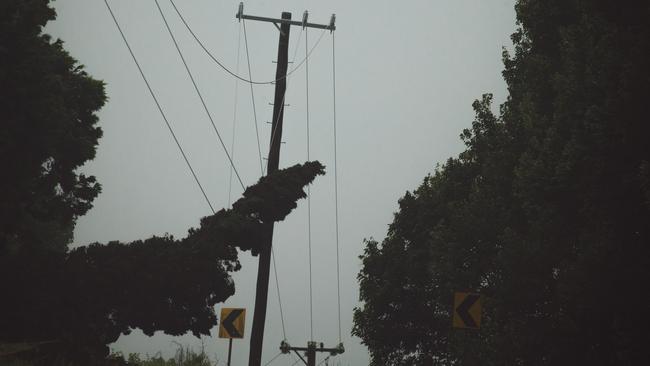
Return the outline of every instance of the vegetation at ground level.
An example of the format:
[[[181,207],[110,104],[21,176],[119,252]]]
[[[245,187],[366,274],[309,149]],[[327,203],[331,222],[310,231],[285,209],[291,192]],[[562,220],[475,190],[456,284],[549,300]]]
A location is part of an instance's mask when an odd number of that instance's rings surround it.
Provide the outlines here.
[[[209,356],[205,353],[203,349],[199,353],[188,347],[178,346],[174,357],[166,359],[160,355],[148,356],[143,357],[139,354],[131,353],[124,362],[124,366],[216,366],[220,363],[217,361],[211,361]],[[125,358],[120,354],[114,354],[110,356],[121,362]]]
[[[166,359],[160,355],[160,352],[153,356],[145,355],[145,356],[135,353],[131,353],[126,357],[121,353],[113,353],[107,357],[104,364],[112,366],[216,366],[220,364],[218,360],[212,361],[202,348],[200,352],[195,351],[191,348],[179,344],[174,356]],[[13,356],[0,358],[0,365],[5,366],[34,366],[39,365],[38,356],[32,356],[31,359],[37,358],[33,361],[30,361],[30,357],[21,356],[15,353]],[[0,344],[0,356],[10,351],[19,351],[31,346],[25,344],[18,346],[8,346]],[[48,366],[68,366],[73,365],[65,359],[51,360]]]
[[[471,128],[461,133],[467,149],[435,170],[415,191],[404,194],[386,237],[380,242],[368,239],[359,276],[361,305],[354,313],[354,332],[370,350],[373,365],[647,365],[650,317],[642,294],[650,277],[650,154],[648,108],[650,94],[650,5],[647,1],[567,0],[518,0],[516,7],[519,28],[512,36],[514,52],[504,52],[504,75],[510,95],[495,115],[490,94],[473,103],[476,116]],[[453,293],[462,289],[483,294],[483,320],[481,330],[451,329]]]

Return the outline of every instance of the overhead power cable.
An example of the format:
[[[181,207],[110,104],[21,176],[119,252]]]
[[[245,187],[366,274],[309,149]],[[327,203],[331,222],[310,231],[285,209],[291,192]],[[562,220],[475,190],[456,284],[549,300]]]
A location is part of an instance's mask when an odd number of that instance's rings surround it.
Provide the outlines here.
[[[308,184],[307,189],[307,214],[308,218],[307,222],[308,232],[308,247],[309,279],[309,295],[310,317],[310,340],[314,341],[313,328],[313,303],[312,258],[311,211],[311,202],[310,187]],[[309,74],[308,59],[305,64],[306,101],[306,131],[307,161],[310,161],[310,142],[309,95]],[[308,49],[308,34],[306,29],[305,31],[305,52],[307,55]]]
[[[199,45],[211,59],[225,71],[234,77],[248,83],[255,84],[272,84],[287,77],[299,69],[306,60],[311,54],[318,45],[320,41],[320,38],[308,53],[305,59],[303,59],[300,63],[290,70],[288,71],[286,75],[280,78],[268,81],[256,81],[242,77],[229,69],[221,62],[207,49],[203,43],[194,32],[185,19],[175,4],[173,0],[170,1],[182,22],[195,40]],[[323,34],[326,32],[323,30]]]
[[[137,67],[142,78],[146,85],[148,90],[154,101],[168,129],[180,152],[193,177],[212,212],[214,213],[215,211],[208,197],[185,153],[180,143],[173,130],[173,129],[164,112],[137,59],[120,25],[107,0],[103,0],[125,44]]]
[[[335,40],[334,33],[332,33],[332,74],[333,96],[333,124],[334,146],[334,180],[335,202],[335,217],[336,249],[337,298],[338,312],[338,320],[339,342],[340,344],[342,341],[341,328],[341,307],[340,284],[340,271],[339,226],[339,213],[338,200],[339,202],[338,187],[337,160],[337,132],[336,125],[337,127],[336,112],[336,69],[335,46]]]
[[[265,362],[264,366],[268,366],[269,365],[274,361],[281,355],[284,353],[281,352],[277,354],[273,357],[273,358],[266,363]]]
[[[320,361],[316,366],[319,366],[328,361],[331,357],[332,356],[327,356],[327,357]]]
[[[287,340],[285,324],[283,313],[283,309],[282,304],[280,293],[280,288],[277,270],[276,259],[275,261],[274,250],[272,246],[271,248],[271,255],[273,264],[276,287],[278,299],[279,307],[283,336],[284,340]]]
[[[238,96],[238,89],[240,81],[236,78],[235,80],[234,100],[233,115],[232,130],[231,147],[230,151],[232,159],[235,160],[234,152],[235,147],[236,125],[237,118]],[[232,166],[230,166],[229,173],[228,200],[228,208],[231,204],[232,192],[232,185],[233,171]],[[237,72],[239,69],[240,63],[240,59],[241,39],[242,29],[240,25],[239,29],[237,47],[237,64],[236,62]]]
[[[242,188],[242,189],[246,189],[241,178],[221,136],[218,130],[210,112],[198,87],[186,61],[172,32],[161,8],[157,0],[154,1],[158,9],[171,38],[180,57],[196,92],[207,115],[214,130],[221,145]]]
[[[258,150],[260,167],[261,175],[264,175],[264,171],[262,159],[260,140],[259,135],[258,122],[254,95],[253,84],[249,83],[253,111],[255,130]],[[243,31],[244,31],[245,47],[247,57],[247,61],[249,78],[253,79],[252,78],[249,49],[248,45],[246,27],[245,21],[242,21]]]

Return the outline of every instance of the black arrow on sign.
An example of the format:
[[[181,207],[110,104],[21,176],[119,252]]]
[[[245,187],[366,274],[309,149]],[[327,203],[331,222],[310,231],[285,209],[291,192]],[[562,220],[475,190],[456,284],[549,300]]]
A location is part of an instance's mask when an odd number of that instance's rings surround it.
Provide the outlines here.
[[[480,297],[480,295],[476,294],[469,294],[463,301],[456,309],[457,313],[467,327],[472,328],[477,328],[478,326],[474,319],[469,313],[470,308],[473,306]]]
[[[236,338],[242,338],[242,336],[236,328],[233,323],[240,315],[244,311],[241,309],[234,309],[227,315],[225,319],[222,320],[222,325],[227,332],[228,332],[231,337]]]

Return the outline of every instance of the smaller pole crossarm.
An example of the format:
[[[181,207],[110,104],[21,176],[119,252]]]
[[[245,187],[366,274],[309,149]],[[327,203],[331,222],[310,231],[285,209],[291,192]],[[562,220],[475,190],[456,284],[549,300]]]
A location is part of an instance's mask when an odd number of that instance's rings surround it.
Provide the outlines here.
[[[316,342],[307,342],[309,343],[307,347],[298,347],[292,346],[286,342],[282,341],[280,346],[280,350],[284,353],[288,353],[291,351],[297,352],[299,351],[304,352],[313,351],[318,352],[329,353],[332,355],[336,355],[341,354],[345,352],[345,350],[342,343],[338,343],[337,347],[331,348],[325,348],[322,343],[318,347]]]
[[[323,352],[333,354],[338,354],[343,353],[340,348],[322,348],[318,347],[313,349],[318,352]],[[288,348],[291,350],[296,351],[301,351],[305,352],[311,349],[310,347],[292,347],[294,346]]]
[[[241,14],[236,14],[237,19],[244,19],[260,21],[269,22],[277,24],[287,24],[294,25],[311,28],[324,29],[332,31],[336,30],[336,25],[329,25],[313,23],[303,23],[302,21],[288,20],[279,19],[275,18],[264,17],[249,15]]]

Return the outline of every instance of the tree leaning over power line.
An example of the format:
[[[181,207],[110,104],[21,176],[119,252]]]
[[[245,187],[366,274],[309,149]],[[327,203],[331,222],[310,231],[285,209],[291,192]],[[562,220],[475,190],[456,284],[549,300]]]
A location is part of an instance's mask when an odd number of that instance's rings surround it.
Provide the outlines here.
[[[461,134],[467,149],[426,178],[419,188],[403,197],[387,236],[381,243],[368,240],[359,277],[362,306],[355,310],[354,334],[360,336],[371,352],[372,365],[587,365],[646,365],[649,316],[634,299],[650,276],[650,152],[647,102],[650,98],[650,26],[650,6],[641,0],[617,4],[607,1],[521,1],[516,6],[519,29],[512,37],[515,53],[503,55],[509,96],[497,115],[493,114],[489,94],[473,104],[477,116],[470,129]],[[479,332],[451,329],[453,291],[473,290],[483,294],[483,324]]]
[[[42,27],[56,16],[48,0],[7,0],[0,3],[0,163],[2,174],[0,185],[0,343],[39,344],[44,351],[36,357],[41,364],[100,365],[106,361],[107,345],[135,327],[150,335],[159,330],[174,335],[186,334],[205,335],[217,324],[214,305],[230,297],[235,289],[230,273],[240,268],[237,250],[251,250],[255,256],[260,250],[263,223],[283,220],[296,206],[298,199],[305,197],[304,187],[325,171],[319,162],[308,162],[273,173],[247,189],[233,207],[202,219],[200,228],[190,229],[186,238],[179,240],[169,236],[151,238],[130,243],[111,242],[68,250],[76,219],[88,211],[101,189],[94,177],[87,177],[75,171],[93,157],[101,133],[96,113],[106,100],[103,82],[92,79],[63,48],[63,42],[42,33]]]
[[[149,336],[159,330],[172,335],[181,335],[191,331],[195,336],[208,335],[217,323],[214,305],[224,301],[235,293],[235,286],[229,273],[240,269],[237,249],[258,253],[263,241],[263,223],[281,221],[296,207],[298,199],[305,197],[304,187],[325,171],[319,162],[309,162],[275,172],[245,190],[242,198],[233,204],[233,208],[203,218],[199,228],[190,229],[186,238],[179,240],[169,236],[152,238],[126,243],[113,242],[103,245],[97,243],[75,249],[67,253],[31,253],[27,256],[16,255],[0,257],[0,278],[12,280],[0,280],[0,293],[12,294],[3,300],[0,321],[0,341],[53,340],[60,342],[58,357],[64,357],[73,364],[101,363],[108,354],[108,345],[137,327]]]
[[[91,78],[76,61],[65,51],[61,40],[52,41],[51,37],[42,33],[42,27],[56,16],[54,10],[48,6],[49,0],[4,0],[0,5],[0,167],[3,177],[0,181],[0,254],[29,247],[64,252],[71,239],[76,219],[87,212],[101,189],[94,177],[77,173],[76,169],[94,157],[98,140],[102,134],[96,113],[106,102],[103,82]]]

